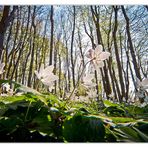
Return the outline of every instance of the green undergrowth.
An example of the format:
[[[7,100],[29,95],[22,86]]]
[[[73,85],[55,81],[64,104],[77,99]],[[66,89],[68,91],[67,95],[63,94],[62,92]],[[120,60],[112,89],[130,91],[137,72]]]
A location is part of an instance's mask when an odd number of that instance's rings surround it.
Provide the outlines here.
[[[139,107],[132,105],[120,104],[116,104],[106,100],[104,102],[105,108],[100,110],[96,103],[91,104],[76,102],[59,100],[58,97],[52,94],[34,94],[30,92],[20,96],[0,97],[0,141],[3,142],[148,142],[148,106],[143,107]]]

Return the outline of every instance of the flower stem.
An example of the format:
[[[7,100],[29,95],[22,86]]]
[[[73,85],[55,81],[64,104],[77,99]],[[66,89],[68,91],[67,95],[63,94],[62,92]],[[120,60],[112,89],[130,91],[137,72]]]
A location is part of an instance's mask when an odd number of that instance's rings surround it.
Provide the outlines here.
[[[94,58],[90,60],[91,61],[86,62],[78,78],[78,80],[75,86],[72,91],[67,100],[69,100],[73,94],[76,88],[78,87],[79,83],[80,80],[87,65],[89,63],[94,60]]]
[[[32,102],[30,102],[27,109],[25,117],[25,121],[24,119],[25,123],[29,112],[29,111],[31,103]]]

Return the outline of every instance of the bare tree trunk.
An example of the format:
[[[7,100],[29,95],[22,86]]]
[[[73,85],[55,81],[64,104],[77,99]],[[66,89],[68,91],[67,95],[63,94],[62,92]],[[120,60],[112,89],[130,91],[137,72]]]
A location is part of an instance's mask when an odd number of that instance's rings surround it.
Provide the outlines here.
[[[14,75],[15,75],[16,70],[18,67],[23,51],[25,46],[26,46],[27,42],[27,36],[28,32],[27,28],[24,34],[23,32],[25,24],[25,17],[24,19],[25,14],[23,12],[22,13],[20,8],[20,10],[20,16],[18,16],[18,20],[20,23],[20,18],[22,17],[22,22],[20,26],[21,26],[21,32],[19,37],[17,36],[18,37],[18,41],[17,41],[18,43],[17,47],[13,50],[12,51],[12,58],[13,60],[11,61],[15,62],[13,64],[14,65],[13,68],[10,78],[12,80]],[[18,57],[17,55],[18,52]],[[21,16],[22,14],[23,16]],[[12,62],[10,63],[12,64]],[[19,12],[18,13],[19,15]]]
[[[97,36],[98,44],[102,44],[104,50],[104,47],[101,34],[99,20],[100,22],[99,18],[99,14],[100,16],[99,11],[96,6],[95,6],[94,10],[92,6],[91,5],[91,9],[93,20],[95,24]],[[105,62],[104,61],[104,66],[101,71],[101,73],[103,80],[102,79],[104,88],[107,98],[110,98],[108,97],[111,93],[111,89],[108,75],[108,70]]]
[[[126,30],[128,38],[129,46],[130,46],[130,50],[133,62],[134,68],[137,78],[141,80],[140,69],[138,65],[135,53],[132,41],[130,31],[130,24],[129,19],[126,13],[124,6],[121,6],[122,11],[125,19],[126,21]]]
[[[84,20],[83,19],[83,24],[86,35],[87,34],[91,41],[92,47],[95,47],[94,38],[92,32],[92,30],[90,30],[90,35],[88,32],[86,28],[86,25]],[[90,23],[89,26],[90,28]]]
[[[20,48],[21,43],[19,42],[17,45],[17,38],[19,41],[18,37],[19,29],[20,29],[20,25],[19,18],[17,18],[16,27],[17,29],[15,31],[14,41],[13,44],[12,49],[9,54],[8,57],[8,61],[10,61],[8,65],[8,69],[6,75],[7,78],[9,78],[11,70],[13,60],[15,53],[16,55],[16,51],[19,47]],[[19,15],[19,8],[17,11],[17,15]]]
[[[32,44],[31,37],[32,25],[30,26],[30,30],[29,27],[29,23],[30,21],[31,11],[30,6],[28,6],[28,14],[27,25],[27,29],[26,27],[27,31],[27,33],[29,28],[29,33],[30,35],[29,34],[30,42],[29,40],[30,46],[29,50],[25,58],[25,61],[23,62],[22,71],[22,84],[25,84],[25,76],[26,70],[28,59],[30,55],[31,51],[31,42]]]
[[[66,90],[68,91],[66,92],[70,91],[71,87],[71,80],[70,79],[71,75],[70,70],[70,65],[69,54],[67,42],[66,40],[66,61],[67,73],[68,77]]]
[[[107,60],[109,72],[111,80],[112,89],[114,94],[114,98],[111,98],[112,99],[114,100],[118,100],[116,88],[115,83],[115,76],[113,75],[112,68],[113,68],[112,64],[113,60],[112,62],[112,56],[110,56],[108,62]],[[108,50],[111,54],[112,50],[111,52],[112,41],[113,41],[111,37],[110,36],[111,35],[112,21],[113,12],[113,8],[112,8],[109,20],[109,28],[107,34],[107,44]],[[110,97],[108,98],[110,99]],[[111,38],[111,41],[110,39]]]
[[[27,86],[31,87],[32,85],[31,86],[32,82],[32,73],[33,69],[34,57],[35,46],[36,32],[35,16],[36,10],[36,6],[34,6],[33,14],[32,21],[33,31],[34,29],[33,36],[33,41],[31,54],[31,58],[29,72],[28,78],[28,82]]]
[[[59,48],[59,39],[55,44],[54,57],[54,73],[56,76],[57,72],[57,59]],[[55,81],[54,85],[55,83],[55,90],[54,91],[56,95],[57,91],[57,82]],[[59,81],[60,81],[60,80],[59,79]]]
[[[83,69],[85,64],[84,59],[84,55],[82,49],[82,44],[81,39],[80,30],[78,28],[78,39],[80,52],[81,56],[82,63]]]
[[[129,58],[128,56],[126,63],[126,67],[124,71],[124,65],[123,67],[125,59],[123,56],[123,51],[122,38],[122,34],[123,33],[119,32],[120,40],[120,44],[121,54],[120,52],[121,56],[121,65],[124,77],[125,85],[125,96],[124,96],[126,100],[127,103],[129,91],[129,77],[128,72],[129,74],[128,70],[129,72]],[[127,51],[125,47],[125,49],[126,55],[129,56],[128,51],[128,49]],[[124,44],[126,45],[125,41]]]
[[[61,35],[62,34],[58,33],[57,38],[57,40],[55,44],[54,57],[54,74],[57,75],[57,68],[58,58],[59,60],[59,81],[58,79],[59,87],[59,91],[61,97],[61,59],[60,55],[61,57],[60,53],[60,49],[58,48],[60,48],[59,44],[60,46],[60,41]],[[57,91],[57,83],[56,80],[54,84],[55,84],[55,88],[54,92],[56,95]]]
[[[51,29],[50,42],[50,54],[49,65],[52,65],[52,57],[53,55],[52,56],[53,50],[53,39],[54,27],[54,23],[53,14],[54,16],[53,12],[54,14],[53,10],[54,12],[53,5],[51,5],[51,10],[50,14],[51,12],[50,17]]]
[[[59,93],[60,97],[62,97],[62,93],[61,84],[61,73],[62,75],[61,68],[61,63],[62,63],[61,58],[61,54],[60,54],[58,49],[58,53],[59,67],[59,79],[58,83],[60,83],[58,85],[59,89]]]
[[[113,33],[114,44],[116,59],[117,61],[118,71],[120,83],[122,95],[120,96],[119,97],[120,102],[122,102],[122,98],[125,97],[125,92],[124,88],[125,90],[124,84],[122,70],[121,64],[119,56],[118,48],[117,41],[117,35],[116,35],[118,24],[118,19],[117,21],[118,13],[118,6],[114,6],[113,9],[114,7],[115,17],[115,23]]]
[[[2,18],[0,22],[0,59],[0,61],[2,57],[1,56],[2,56],[3,46],[4,39],[5,33],[8,27],[10,22],[11,22],[14,17],[13,18],[16,9],[18,8],[15,6],[13,6],[13,9],[9,15],[10,7],[11,6],[4,6]]]
[[[76,13],[75,6],[73,6],[73,26],[71,27],[73,27],[72,31],[71,42],[71,58],[72,72],[73,86],[75,89],[75,68],[73,56],[73,48],[74,40],[75,26],[75,17]]]
[[[7,70],[8,64],[8,50],[9,46],[8,48],[9,44],[12,34],[13,24],[13,20],[9,28],[9,34],[7,38],[6,45],[6,54],[4,51],[3,54],[5,53],[5,70]],[[7,72],[3,73],[3,77],[5,78],[6,77],[6,73]],[[4,56],[3,57],[4,59]],[[4,61],[4,60],[3,59],[3,61]]]

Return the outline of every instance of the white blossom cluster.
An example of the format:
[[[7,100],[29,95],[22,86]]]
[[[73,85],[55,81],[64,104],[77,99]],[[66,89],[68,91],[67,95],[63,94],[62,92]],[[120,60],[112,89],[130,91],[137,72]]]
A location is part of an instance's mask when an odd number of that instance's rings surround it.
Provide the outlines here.
[[[45,85],[49,87],[49,90],[51,90],[54,84],[54,81],[58,80],[58,76],[54,75],[52,71],[53,71],[54,66],[53,65],[47,66],[45,69],[43,63],[40,68],[39,72],[37,71],[35,71],[35,73],[38,79]],[[0,94],[2,96],[11,96],[15,93],[15,95],[21,95],[23,94],[22,92],[18,93],[20,92],[17,93],[13,92],[13,89],[10,88],[10,84],[8,83],[3,83],[2,86],[3,93]],[[4,63],[0,63],[0,75],[4,73],[4,68],[5,64]]]
[[[104,60],[108,59],[110,55],[110,53],[108,52],[104,52],[103,49],[102,45],[98,45],[95,49],[89,49],[86,55],[86,57],[92,62],[90,62],[93,66],[96,71],[98,71],[98,69],[104,66]],[[92,80],[94,80],[94,74],[90,73],[92,74],[87,74],[83,77],[82,81],[83,79],[83,86],[87,88],[88,89],[87,93],[87,97],[86,95],[85,98],[89,99],[93,99],[97,98],[98,95],[97,94],[96,88],[94,87],[96,87],[96,83]],[[84,97],[85,96],[79,96],[79,99],[83,98],[81,99],[84,100]]]
[[[143,106],[147,105],[148,103],[148,91],[147,93],[148,87],[148,78],[146,78],[141,81],[137,78],[137,84],[138,92],[137,90],[136,95],[139,99],[143,99],[144,103],[143,101]]]

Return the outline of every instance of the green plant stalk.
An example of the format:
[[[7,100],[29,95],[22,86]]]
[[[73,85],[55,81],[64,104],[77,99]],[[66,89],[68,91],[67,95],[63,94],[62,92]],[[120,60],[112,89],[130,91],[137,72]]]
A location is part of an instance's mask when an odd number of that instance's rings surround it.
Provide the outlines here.
[[[31,103],[32,102],[30,102],[27,109],[24,121],[25,123],[26,121],[29,111]]]
[[[89,63],[95,59],[94,57],[93,59],[92,59],[89,61],[85,63],[83,70],[82,70],[77,82],[75,86],[72,91],[67,100],[69,100],[73,94],[76,88],[78,87],[79,83],[80,80],[87,65]]]
[[[102,108],[103,107],[104,109],[105,106],[103,102],[102,97],[100,100],[99,93],[98,83],[97,70],[95,68],[95,75],[96,83],[97,97],[97,101],[99,104],[99,109],[101,107]]]

